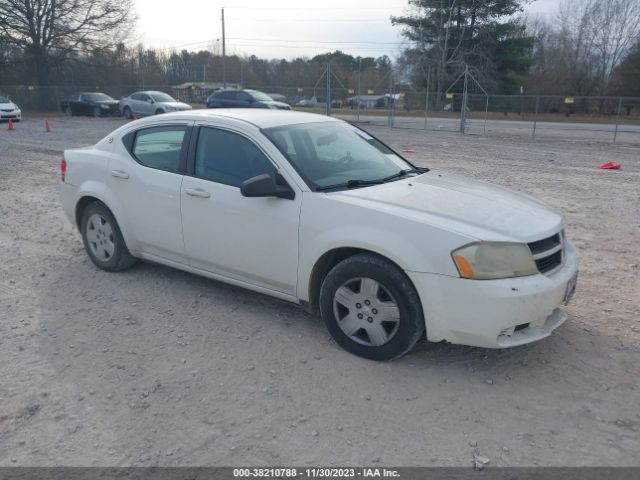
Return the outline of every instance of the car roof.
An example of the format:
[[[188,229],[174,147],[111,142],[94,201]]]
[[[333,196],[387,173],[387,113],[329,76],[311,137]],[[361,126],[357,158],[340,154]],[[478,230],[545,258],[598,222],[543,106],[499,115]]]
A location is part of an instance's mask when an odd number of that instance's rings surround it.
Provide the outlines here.
[[[259,128],[268,128],[296,124],[304,124],[326,122],[341,122],[342,120],[318,114],[285,110],[246,108],[232,108],[228,109],[208,109],[194,110],[163,114],[161,119],[166,120],[176,119],[200,121],[204,120],[226,118],[245,122],[253,125]],[[139,123],[145,120],[138,120]],[[152,119],[155,117],[147,117]]]

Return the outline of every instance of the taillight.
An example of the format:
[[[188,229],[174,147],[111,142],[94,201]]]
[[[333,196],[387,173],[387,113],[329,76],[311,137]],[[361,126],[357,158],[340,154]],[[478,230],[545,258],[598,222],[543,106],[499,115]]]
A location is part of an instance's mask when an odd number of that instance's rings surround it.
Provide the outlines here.
[[[60,165],[61,178],[62,182],[65,182],[65,178],[67,169],[67,165],[66,161],[64,157],[63,156]]]

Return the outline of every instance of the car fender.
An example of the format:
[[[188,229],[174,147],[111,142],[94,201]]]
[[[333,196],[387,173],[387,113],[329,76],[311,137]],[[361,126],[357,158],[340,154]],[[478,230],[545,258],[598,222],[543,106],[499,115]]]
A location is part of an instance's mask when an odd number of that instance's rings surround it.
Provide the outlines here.
[[[315,234],[312,241],[306,242],[301,239],[300,257],[299,261],[297,294],[299,299],[303,301],[309,301],[309,290],[312,272],[320,259],[330,251],[342,248],[352,248],[368,251],[384,257],[393,262],[405,271],[412,270],[415,266],[411,259],[421,258],[421,269],[432,270],[436,269],[420,248],[398,232],[376,227],[365,227],[359,225],[338,227]]]

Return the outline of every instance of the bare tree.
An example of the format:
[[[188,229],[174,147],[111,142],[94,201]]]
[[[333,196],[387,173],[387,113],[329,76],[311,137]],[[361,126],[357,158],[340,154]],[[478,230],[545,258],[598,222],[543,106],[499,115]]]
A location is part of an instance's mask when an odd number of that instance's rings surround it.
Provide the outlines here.
[[[564,0],[559,6],[556,30],[546,38],[550,49],[555,49],[557,67],[564,68],[571,92],[580,95],[605,94],[609,88],[613,70],[628,53],[637,40],[640,33],[640,0]]]
[[[39,85],[47,85],[51,67],[75,55],[97,48],[113,46],[125,39],[133,24],[132,0],[0,0],[0,40],[8,45],[12,45],[22,50],[35,69],[35,77]]]

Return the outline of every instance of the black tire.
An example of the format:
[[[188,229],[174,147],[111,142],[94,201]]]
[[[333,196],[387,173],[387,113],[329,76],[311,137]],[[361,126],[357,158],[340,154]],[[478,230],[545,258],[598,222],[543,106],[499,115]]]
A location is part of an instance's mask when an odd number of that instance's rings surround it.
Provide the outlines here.
[[[399,358],[411,350],[424,333],[425,325],[423,312],[419,297],[412,283],[405,273],[393,263],[383,257],[373,254],[361,253],[348,258],[337,264],[326,276],[321,287],[319,303],[321,315],[329,331],[338,344],[350,353],[372,360],[385,361]],[[383,295],[389,294],[399,310],[399,322],[394,328],[394,333],[387,342],[378,346],[359,343],[346,334],[340,326],[334,312],[334,300],[337,290],[354,279],[374,279],[382,288]],[[367,319],[363,319],[363,332],[365,329]]]
[[[65,109],[65,115],[69,117],[72,117],[74,115],[72,110],[71,107],[67,106]]]
[[[158,109],[155,111],[155,115],[159,115],[165,113],[162,109]]]
[[[101,116],[101,111],[99,107],[94,107],[93,112],[93,116],[96,117],[96,118]]]
[[[85,249],[92,262],[99,268],[106,271],[113,272],[121,271],[129,268],[137,262],[137,259],[131,255],[125,243],[118,225],[115,219],[109,210],[103,203],[97,201],[88,205],[82,213],[81,224],[81,232]],[[108,223],[110,227],[111,233],[108,238],[101,233],[100,241],[105,241],[109,240],[110,245],[113,245],[113,251],[108,257],[98,256],[98,252],[96,252],[97,245],[88,237],[92,236],[91,231],[95,231],[97,226],[92,224],[96,216],[100,217]]]
[[[127,119],[132,119],[133,117],[133,115],[131,110],[128,106],[123,108],[123,116]]]

